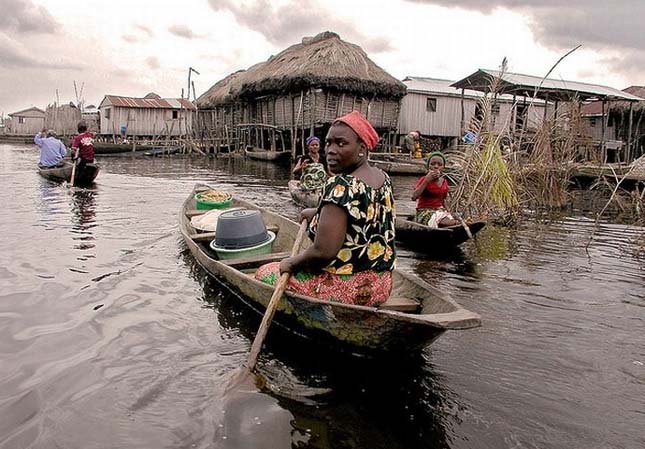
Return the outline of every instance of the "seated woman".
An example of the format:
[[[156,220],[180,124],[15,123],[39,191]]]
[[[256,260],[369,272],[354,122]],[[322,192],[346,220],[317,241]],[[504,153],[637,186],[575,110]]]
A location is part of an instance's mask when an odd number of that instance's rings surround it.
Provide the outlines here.
[[[292,273],[287,286],[288,290],[320,299],[367,306],[377,306],[387,300],[392,288],[392,273],[396,258],[394,244],[394,207],[392,187],[389,177],[382,171],[368,164],[368,151],[378,143],[378,134],[365,118],[355,111],[333,121],[326,138],[327,161],[330,171],[335,175],[328,179],[323,189],[322,198],[317,208],[302,210],[301,218],[309,220],[309,235],[314,243],[298,255],[260,267],[255,277],[273,286],[282,272]]]
[[[452,226],[460,224],[445,208],[444,201],[448,194],[449,190],[448,182],[443,175],[446,159],[443,153],[438,151],[430,154],[427,161],[427,174],[418,180],[412,195],[412,200],[417,200],[415,221],[422,224],[435,228]]]
[[[315,136],[309,136],[306,141],[306,145],[308,150],[307,154],[300,157],[292,171],[293,177],[300,177],[301,184],[301,188],[306,189],[317,189],[323,186],[327,177],[327,168],[324,160],[320,155],[320,140]]]

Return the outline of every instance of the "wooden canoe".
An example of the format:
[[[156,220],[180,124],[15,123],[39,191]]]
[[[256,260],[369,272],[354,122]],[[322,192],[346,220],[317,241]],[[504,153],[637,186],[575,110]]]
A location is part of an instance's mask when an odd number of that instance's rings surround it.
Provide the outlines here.
[[[394,175],[415,175],[419,176],[427,174],[427,168],[423,159],[415,160],[409,159],[405,161],[396,161],[378,160],[370,159],[370,164],[375,167],[377,167],[389,174]]]
[[[288,184],[290,194],[294,202],[299,205],[303,207],[308,208],[317,207],[321,196],[321,189],[301,189],[300,185],[300,181],[296,180],[290,180]]]
[[[393,274],[393,291],[387,303],[378,308],[343,304],[320,300],[290,292],[284,294],[278,307],[274,320],[296,334],[323,344],[330,344],[337,348],[345,348],[353,352],[365,353],[387,351],[408,352],[412,349],[427,346],[447,330],[460,330],[480,326],[480,316],[461,307],[444,293],[414,275],[395,270]],[[297,234],[298,224],[275,213],[239,199],[234,199],[232,206],[259,210],[266,225],[277,230],[277,236],[270,254],[236,259],[219,260],[209,247],[209,239],[203,239],[190,224],[190,217],[203,211],[197,211],[194,198],[196,193],[211,187],[199,185],[189,194],[179,214],[179,227],[185,243],[199,264],[212,276],[241,293],[241,298],[254,308],[263,311],[269,301],[274,288],[253,278],[253,274],[259,265],[272,261],[278,261],[288,256]],[[306,247],[312,243],[307,240],[302,247]]]
[[[73,165],[72,163],[66,161],[62,167],[44,168],[38,166],[38,171],[41,176],[47,179],[55,181],[69,181],[71,176]],[[85,164],[82,168],[78,166],[75,174],[74,185],[87,185],[92,183],[99,174],[100,168],[94,164]]]
[[[245,154],[250,158],[255,160],[259,160],[275,162],[279,162],[288,161],[292,154],[288,151],[269,151],[257,148],[252,149],[245,149]]]
[[[438,249],[443,249],[451,247],[455,247],[467,241],[469,237],[464,227],[460,225],[442,228],[433,228],[413,221],[415,215],[401,215],[397,214],[395,225],[396,234],[396,241],[404,245],[412,247],[417,251],[431,252]],[[469,230],[473,236],[485,226],[486,221],[476,221],[469,225]]]

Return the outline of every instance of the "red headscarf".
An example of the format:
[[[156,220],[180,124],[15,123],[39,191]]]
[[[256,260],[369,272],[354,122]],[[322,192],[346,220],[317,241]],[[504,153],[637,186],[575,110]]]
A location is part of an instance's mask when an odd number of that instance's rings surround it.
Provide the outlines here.
[[[352,111],[352,112],[338,118],[333,123],[341,122],[350,127],[366,145],[369,150],[373,149],[379,141],[379,137],[376,131],[365,117],[357,111]]]

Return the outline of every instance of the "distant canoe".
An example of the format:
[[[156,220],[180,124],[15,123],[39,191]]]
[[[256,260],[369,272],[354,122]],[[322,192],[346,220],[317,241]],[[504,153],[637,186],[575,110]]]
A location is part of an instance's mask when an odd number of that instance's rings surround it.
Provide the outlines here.
[[[389,174],[394,175],[415,175],[419,176],[427,173],[426,163],[422,160],[416,160],[408,159],[404,161],[399,160],[397,161],[390,161],[369,159],[370,164],[375,167],[377,167]]]
[[[255,160],[259,160],[275,162],[279,162],[288,161],[292,154],[288,151],[270,151],[257,148],[251,149],[253,150],[246,149],[245,154],[250,158]]]
[[[73,165],[71,162],[64,162],[64,166],[60,167],[46,168],[38,167],[38,171],[41,176],[52,181],[70,181]],[[74,185],[87,185],[92,183],[99,174],[100,168],[94,164],[86,164],[82,167],[77,167],[74,179]]]
[[[321,343],[326,342],[335,348],[346,347],[353,353],[369,353],[395,350],[399,355],[429,345],[445,331],[474,328],[480,325],[480,316],[461,307],[445,293],[414,275],[395,269],[392,274],[393,287],[389,300],[378,308],[322,300],[286,291],[279,302],[274,320],[297,335]],[[238,297],[263,313],[275,288],[254,278],[253,273],[262,264],[283,259],[288,255],[294,243],[298,228],[298,224],[270,211],[234,197],[232,206],[259,210],[266,227],[276,228],[277,234],[270,254],[237,258],[220,261],[208,245],[214,236],[201,234],[191,225],[190,218],[201,211],[196,210],[195,194],[210,187],[197,185],[189,195],[179,215],[180,231],[189,250],[206,272],[240,293]],[[306,238],[303,247],[312,245]]]
[[[404,245],[411,246],[416,250],[424,252],[455,247],[467,241],[469,237],[464,227],[460,225],[442,228],[434,228],[412,221],[415,215],[397,215],[395,227],[396,233],[396,241]],[[469,230],[473,236],[481,230],[486,225],[486,221],[476,221],[469,225]]]
[[[295,203],[306,208],[317,207],[320,200],[321,193],[321,189],[301,189],[300,181],[296,180],[291,180],[288,184],[290,194]]]

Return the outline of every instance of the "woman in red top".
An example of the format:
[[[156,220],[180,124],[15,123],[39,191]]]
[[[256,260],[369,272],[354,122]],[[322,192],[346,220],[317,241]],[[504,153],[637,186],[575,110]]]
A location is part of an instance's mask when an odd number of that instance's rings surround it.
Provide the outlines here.
[[[446,160],[444,154],[438,151],[430,154],[427,163],[428,173],[419,179],[412,194],[412,200],[417,200],[417,204],[415,221],[434,228],[453,226],[460,224],[445,208],[444,201],[448,194],[449,190],[448,182],[443,175]]]

